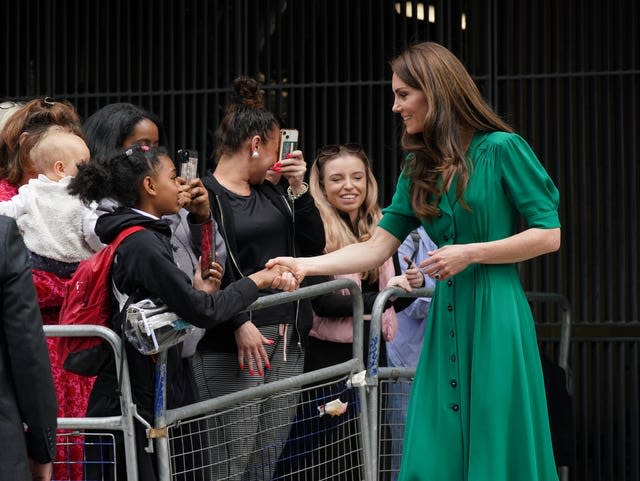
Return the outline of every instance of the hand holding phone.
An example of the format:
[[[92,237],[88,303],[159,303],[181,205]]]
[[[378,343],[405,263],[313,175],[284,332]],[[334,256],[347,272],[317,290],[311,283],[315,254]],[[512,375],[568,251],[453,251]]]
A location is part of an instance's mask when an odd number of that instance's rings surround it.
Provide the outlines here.
[[[404,257],[403,255],[403,260],[405,261],[407,265],[407,269],[411,269],[418,268],[414,260],[405,255]]]
[[[413,259],[407,256],[403,256],[403,260],[407,263],[407,269],[405,272],[405,276],[409,282],[410,286],[416,288],[421,288],[424,284],[424,275]]]
[[[297,149],[298,141],[298,130],[294,129],[281,129],[280,134],[280,146],[279,150],[278,161],[270,169],[279,174],[280,170],[280,162],[288,157],[287,156]]]
[[[201,253],[200,262],[201,274],[204,278],[207,274],[211,262],[218,262],[215,253],[215,234],[212,220],[209,220],[202,225],[201,230]]]

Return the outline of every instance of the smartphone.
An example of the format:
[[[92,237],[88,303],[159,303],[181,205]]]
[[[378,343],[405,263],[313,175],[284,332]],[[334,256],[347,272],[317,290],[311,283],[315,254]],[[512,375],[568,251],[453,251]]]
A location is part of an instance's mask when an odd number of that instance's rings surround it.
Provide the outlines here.
[[[180,149],[177,153],[179,176],[183,178],[188,182],[197,177],[198,177],[198,155],[197,151],[189,149]]]
[[[280,134],[280,147],[278,160],[280,161],[286,158],[288,154],[297,149],[298,141],[298,130],[294,129],[281,129]]]
[[[215,253],[215,233],[212,220],[203,224],[201,230],[201,256],[200,260],[201,264],[201,276],[205,279],[205,272],[209,269],[210,263],[217,260]]]

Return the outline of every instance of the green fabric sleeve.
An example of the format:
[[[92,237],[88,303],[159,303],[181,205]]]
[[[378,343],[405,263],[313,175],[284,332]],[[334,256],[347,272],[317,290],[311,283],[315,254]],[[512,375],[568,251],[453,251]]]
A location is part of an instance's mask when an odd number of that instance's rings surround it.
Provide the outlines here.
[[[500,159],[501,173],[501,179],[505,191],[524,219],[529,227],[542,228],[547,229],[560,227],[560,222],[558,214],[559,198],[559,192],[552,180],[526,141],[516,134],[505,134],[503,141],[492,144],[501,151],[496,152],[496,158]]]

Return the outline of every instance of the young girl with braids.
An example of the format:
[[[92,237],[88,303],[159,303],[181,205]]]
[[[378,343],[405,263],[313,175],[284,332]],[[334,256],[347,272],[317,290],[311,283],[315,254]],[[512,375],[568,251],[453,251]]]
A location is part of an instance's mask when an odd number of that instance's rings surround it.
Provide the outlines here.
[[[175,264],[170,240],[171,232],[168,222],[160,218],[165,215],[176,214],[181,207],[181,189],[185,188],[176,181],[177,175],[174,164],[163,147],[133,146],[100,163],[89,162],[79,166],[77,175],[70,185],[70,192],[89,202],[109,197],[117,201],[120,207],[99,217],[95,227],[96,233],[104,243],[111,243],[124,228],[137,225],[145,228],[126,237],[118,247],[111,270],[111,278],[117,289],[135,302],[144,298],[157,298],[162,300],[170,310],[197,327],[207,328],[221,325],[257,299],[259,290],[268,287],[290,290],[296,286],[291,276],[277,276],[283,271],[263,269],[233,283],[218,291],[222,266],[214,262],[206,279],[202,279],[199,262],[192,279]],[[126,343],[133,397],[139,413],[148,421],[153,422],[155,364],[152,357],[140,354],[132,345]],[[115,364],[112,356],[100,369],[89,402],[87,416],[104,416],[117,415],[120,410]],[[179,407],[190,401],[188,394],[194,390],[188,384],[192,378],[183,374],[184,364],[181,360],[181,344],[168,349],[167,368],[167,408]],[[143,450],[147,443],[144,427],[136,422],[137,459],[140,479],[156,480],[156,463],[153,455]],[[86,445],[87,458],[100,461],[97,467],[104,467],[104,456],[110,454],[97,452],[100,448]],[[118,333],[121,329],[117,302],[112,292],[113,314],[111,320],[112,326]],[[118,472],[118,479],[126,479],[125,472]],[[94,479],[94,473],[88,473],[88,479]],[[117,449],[122,449],[120,437]],[[118,463],[118,468],[124,468],[123,463]],[[89,470],[95,465],[87,463]]]

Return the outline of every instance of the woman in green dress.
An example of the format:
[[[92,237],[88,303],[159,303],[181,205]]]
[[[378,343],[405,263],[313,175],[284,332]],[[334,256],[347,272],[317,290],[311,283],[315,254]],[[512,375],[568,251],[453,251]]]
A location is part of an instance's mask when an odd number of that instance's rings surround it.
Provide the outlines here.
[[[392,255],[409,232],[421,224],[438,246],[420,266],[425,273],[437,280],[424,338],[424,343],[410,400],[400,477],[401,481],[557,481],[551,442],[545,394],[533,318],[517,273],[516,263],[556,250],[560,247],[559,193],[527,143],[493,112],[458,59],[442,46],[429,42],[412,46],[392,61],[393,111],[401,115],[404,125],[402,144],[408,154],[391,203],[370,241],[348,246],[325,256],[304,259],[278,258],[269,262],[287,265],[298,276],[366,271],[375,267]],[[521,218],[527,227],[519,232]]]

